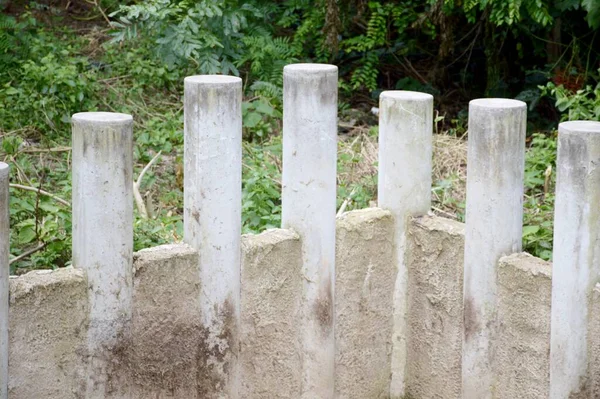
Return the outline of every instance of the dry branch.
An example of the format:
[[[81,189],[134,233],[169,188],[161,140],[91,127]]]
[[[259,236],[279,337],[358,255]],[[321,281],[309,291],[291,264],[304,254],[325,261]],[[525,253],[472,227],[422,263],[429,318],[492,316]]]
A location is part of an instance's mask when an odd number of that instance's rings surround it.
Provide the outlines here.
[[[53,199],[58,202],[68,207],[71,207],[71,203],[59,197],[44,190],[37,188],[22,185],[18,184],[12,184],[8,185],[12,188],[14,188],[19,189],[27,191],[35,192]]]
[[[147,208],[141,195],[140,190],[141,183],[143,178],[146,173],[158,159],[162,153],[160,150],[152,159],[143,169],[139,175],[137,180],[133,182],[133,193],[137,208],[142,218],[148,218],[148,213]]]

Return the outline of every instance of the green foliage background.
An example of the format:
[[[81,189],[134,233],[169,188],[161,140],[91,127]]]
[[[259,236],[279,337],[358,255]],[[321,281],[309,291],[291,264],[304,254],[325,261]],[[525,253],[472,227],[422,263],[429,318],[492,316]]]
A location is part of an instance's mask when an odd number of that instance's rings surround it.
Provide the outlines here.
[[[336,63],[340,72],[340,118],[354,127],[347,135],[351,140],[340,142],[338,206],[346,201],[347,209],[366,207],[376,198],[376,162],[365,155],[364,146],[377,140],[376,120],[369,112],[383,89],[419,90],[436,95],[436,133],[462,137],[468,135],[465,114],[469,99],[490,96],[519,98],[529,103],[530,138],[527,158],[524,245],[531,252],[546,259],[551,258],[553,195],[556,138],[554,130],[558,121],[572,119],[600,120],[600,37],[600,2],[596,0],[337,0],[170,0],[74,2],[59,1],[0,1],[0,159],[11,163],[11,183],[29,188],[11,187],[11,254],[19,259],[10,265],[16,274],[33,268],[66,266],[70,263],[70,117],[75,112],[101,110],[134,114],[136,174],[160,151],[162,155],[143,180],[141,189],[151,217],[135,216],[135,249],[181,240],[182,81],[185,76],[204,73],[233,74],[244,78],[243,126],[244,130],[243,211],[244,232],[256,232],[280,225],[282,66],[295,62]],[[450,177],[437,182],[433,192],[441,193],[439,207],[463,219],[464,199],[452,197],[457,180]],[[362,141],[352,139],[358,130]]]

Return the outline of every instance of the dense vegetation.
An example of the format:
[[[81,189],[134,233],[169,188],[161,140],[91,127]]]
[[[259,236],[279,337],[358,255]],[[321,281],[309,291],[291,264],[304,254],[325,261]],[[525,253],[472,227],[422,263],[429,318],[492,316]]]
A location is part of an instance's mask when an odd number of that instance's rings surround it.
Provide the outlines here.
[[[138,208],[135,225],[135,249],[181,239],[182,168],[182,81],[185,76],[202,73],[238,74],[245,79],[244,122],[243,231],[254,232],[280,225],[280,207],[282,67],[291,62],[329,62],[340,67],[340,98],[339,205],[349,209],[364,207],[376,199],[376,118],[368,111],[377,104],[378,93],[385,89],[407,89],[434,93],[436,100],[436,172],[433,192],[436,212],[462,220],[464,211],[464,139],[467,135],[466,114],[468,99],[485,96],[513,97],[528,101],[530,114],[526,179],[524,246],[538,257],[551,257],[554,164],[556,148],[556,122],[566,119],[600,119],[599,49],[600,2],[596,0],[347,0],[157,0],[118,2],[113,0],[43,1],[36,2],[0,0],[0,159],[11,163],[12,272],[70,264],[70,115],[83,110],[105,110],[134,114],[136,175],[156,156],[156,162],[141,181],[140,192],[145,199],[144,210]]]

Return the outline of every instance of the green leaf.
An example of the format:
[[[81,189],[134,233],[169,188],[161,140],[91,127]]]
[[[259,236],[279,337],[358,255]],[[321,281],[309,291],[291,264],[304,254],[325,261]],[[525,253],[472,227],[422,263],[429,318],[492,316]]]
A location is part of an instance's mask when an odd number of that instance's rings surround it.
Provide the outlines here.
[[[275,110],[271,105],[266,102],[262,101],[259,101],[256,107],[256,111],[271,116],[275,115],[274,114]]]
[[[523,237],[527,237],[536,233],[540,230],[540,226],[534,225],[536,226],[524,226],[523,229]]]
[[[36,234],[34,229],[31,227],[23,227],[19,232],[18,237],[18,241],[23,244],[26,244],[31,242],[36,238]]]
[[[58,212],[59,208],[56,206],[52,204],[44,202],[41,202],[39,206],[41,209],[49,213],[54,213]]]
[[[251,128],[255,127],[261,122],[262,118],[262,117],[259,113],[255,112],[249,112],[244,119],[243,123],[244,127]]]
[[[596,0],[583,0],[582,3],[583,7],[588,11],[587,19],[589,26],[595,29],[600,28],[600,1]]]

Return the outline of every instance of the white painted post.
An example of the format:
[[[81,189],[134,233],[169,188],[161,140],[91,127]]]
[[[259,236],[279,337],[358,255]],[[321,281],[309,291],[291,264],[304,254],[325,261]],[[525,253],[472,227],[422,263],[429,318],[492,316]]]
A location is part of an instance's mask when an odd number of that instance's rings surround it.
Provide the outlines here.
[[[237,398],[239,394],[239,370],[238,355],[239,339],[241,274],[241,206],[242,142],[242,80],[236,77],[217,75],[202,75],[185,78],[184,137],[184,240],[200,252],[199,274],[202,287],[201,299],[203,327],[207,336],[202,348],[206,358],[201,379],[198,383],[204,398]]]
[[[104,112],[86,112],[72,115],[73,182],[73,266],[86,270],[89,289],[90,322],[88,332],[89,365],[87,371],[86,398],[105,398],[109,380],[114,382],[119,372],[111,358],[113,348],[127,340],[132,311],[133,216],[132,174],[133,162],[133,120],[130,115]],[[110,397],[130,397],[120,387],[120,395]]]
[[[335,242],[337,134],[337,85],[338,71],[336,66],[323,64],[292,64],[284,67],[284,94],[282,200],[282,226],[296,231],[302,239],[303,269],[305,280],[305,300],[302,311],[303,349],[303,386],[299,397],[306,399],[328,399],[334,397],[334,367],[335,361],[334,330]]]
[[[393,316],[394,320],[394,331],[392,339],[392,371],[390,391],[390,397],[404,397],[406,388],[405,380],[407,352],[407,285],[408,273],[405,261],[406,217],[426,214],[430,209],[431,199],[433,119],[433,95],[408,91],[385,91],[380,94],[379,121],[379,154],[378,199],[379,207],[390,210],[395,216],[395,243],[396,263],[398,272],[395,283]]]
[[[526,104],[520,101],[505,99],[478,99],[470,102],[469,113],[469,130],[467,176],[467,190],[464,271],[464,329],[462,375],[464,399],[481,399],[492,398],[494,381],[491,360],[493,353],[492,343],[496,322],[497,264],[500,257],[521,251],[522,241],[524,161],[526,126]]]
[[[591,389],[590,378],[599,378],[588,374],[588,365],[590,337],[588,337],[589,310],[594,288],[600,278],[600,122],[571,121],[559,124],[559,128],[553,257],[550,371],[550,399],[584,398],[593,393],[586,391]]]
[[[9,216],[9,167],[6,163],[0,162],[0,399],[8,399],[8,353],[9,337],[8,333],[9,315],[9,235],[10,232],[9,227],[10,223]]]

